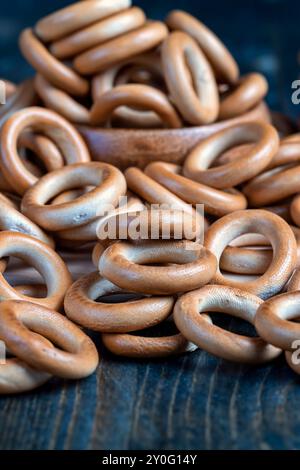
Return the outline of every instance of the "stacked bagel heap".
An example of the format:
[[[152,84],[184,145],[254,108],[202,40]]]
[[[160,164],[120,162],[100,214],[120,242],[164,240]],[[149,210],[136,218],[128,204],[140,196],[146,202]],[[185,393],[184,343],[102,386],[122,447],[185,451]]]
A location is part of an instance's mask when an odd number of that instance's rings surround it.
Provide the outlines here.
[[[0,339],[12,355],[0,368],[0,393],[15,393],[33,389],[55,376],[72,379],[84,378],[95,371],[99,360],[96,347],[83,330],[99,332],[106,348],[117,355],[138,358],[163,357],[202,349],[216,356],[241,363],[260,364],[277,358],[283,351],[289,365],[299,374],[300,367],[294,360],[293,350],[300,335],[300,326],[292,321],[300,316],[300,275],[297,269],[299,264],[300,224],[300,134],[283,135],[265,119],[253,120],[252,109],[265,109],[262,101],[267,92],[266,79],[255,72],[240,78],[237,63],[216,36],[196,19],[181,11],[171,12],[164,23],[148,20],[141,9],[131,6],[130,0],[86,0],[74,4],[39,21],[33,29],[27,29],[20,35],[20,46],[24,56],[36,71],[35,77],[17,86],[6,81],[7,101],[0,109],[1,143],[0,166]],[[148,129],[205,126],[223,121],[222,129],[201,140],[179,165],[160,161],[160,156],[143,168],[129,167],[123,172],[122,156],[118,168],[106,162],[92,161],[89,150],[76,125]],[[213,323],[211,311],[240,317],[256,327],[258,337],[244,336],[225,330]],[[43,277],[44,285],[27,283],[25,274],[19,286],[13,283],[14,273],[8,265],[9,257],[16,257],[35,268]],[[74,280],[67,265],[71,252],[77,257],[83,252],[95,264],[94,271]],[[154,333],[152,327],[170,327],[173,333]],[[198,211],[198,204],[204,205],[204,214]]]

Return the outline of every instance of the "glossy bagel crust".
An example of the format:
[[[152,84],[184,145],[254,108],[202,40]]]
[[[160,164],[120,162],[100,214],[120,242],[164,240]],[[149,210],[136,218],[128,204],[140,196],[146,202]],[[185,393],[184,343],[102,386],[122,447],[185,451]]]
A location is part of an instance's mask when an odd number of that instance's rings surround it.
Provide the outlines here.
[[[14,288],[5,280],[4,276],[0,272],[0,300],[16,299],[35,303],[58,310],[62,306],[65,294],[72,282],[71,276],[66,265],[59,255],[54,250],[44,243],[27,235],[15,232],[4,231],[0,233],[0,259],[9,256],[14,256],[21,259],[34,267],[42,276],[47,286],[47,294],[45,298],[34,298],[23,295]]]
[[[247,205],[247,201],[244,195],[239,191],[235,189],[231,189],[226,191],[221,191],[191,180],[181,175],[181,167],[177,165],[160,162],[153,162],[148,165],[145,170],[145,174],[182,199],[189,204],[205,204],[205,212],[219,217],[238,210],[246,209]]]
[[[1,137],[1,143],[0,166],[5,177],[17,193],[23,195],[27,189],[37,182],[37,178],[27,170],[20,158],[17,148],[18,140],[23,131],[29,128],[43,133],[56,144],[63,156],[66,164],[85,162],[90,162],[90,157],[89,152],[85,143],[80,135],[73,126],[60,116],[52,111],[36,107],[31,107],[17,112],[6,121],[3,127]]]
[[[205,221],[202,216],[198,213],[187,203],[153,179],[148,176],[141,170],[135,167],[129,167],[124,173],[128,187],[131,190],[144,200],[151,204],[160,205],[161,208],[172,210],[178,210],[192,214],[197,218],[198,222],[204,226]]]
[[[163,43],[162,48],[162,62],[165,78],[172,100],[176,105],[187,122],[194,125],[201,125],[211,123],[215,121],[219,113],[219,96],[216,81],[212,70],[207,60],[198,45],[192,37],[182,32],[178,31],[170,34]]]
[[[157,337],[144,337],[131,334],[102,334],[102,341],[106,348],[115,355],[134,358],[160,358],[172,356],[195,351],[198,347],[191,343],[180,333],[171,336]]]
[[[255,247],[244,248],[242,247],[228,247],[224,251],[221,257],[220,262],[220,269],[231,273],[244,274],[251,274],[255,275],[264,274],[267,270],[272,262],[273,254],[272,249],[258,249]]]
[[[152,49],[160,44],[166,37],[168,33],[167,27],[162,22],[154,21],[150,21],[143,26],[122,36],[109,41],[102,45],[97,46],[77,56],[74,61],[74,66],[77,71],[83,75],[91,75],[96,74],[120,62]]]
[[[50,46],[50,50],[53,55],[59,59],[63,59],[71,57],[120,36],[140,27],[144,24],[146,20],[145,13],[140,8],[132,7],[100,21],[92,24],[85,28],[76,31],[72,34],[57,41],[53,42]]]
[[[74,164],[55,171],[44,176],[32,187],[27,191],[22,201],[22,212],[41,226],[50,231],[63,230],[84,225],[97,217],[107,210],[107,205],[114,207],[118,204],[119,198],[126,193],[126,182],[124,177],[118,169],[109,164],[97,162],[88,162],[90,163]],[[90,192],[86,193],[74,200],[66,203],[51,205],[45,204],[50,200],[59,194],[67,190],[86,186],[96,186]]]
[[[72,123],[81,124],[90,124],[90,110],[76,100],[66,92],[52,85],[45,77],[38,73],[35,78],[35,88],[37,93],[45,105],[50,109],[56,112]]]
[[[268,298],[279,293],[288,280],[296,265],[297,261],[297,246],[294,234],[288,224],[278,216],[269,212],[261,210],[246,210],[227,215],[212,224],[206,233],[205,240],[205,246],[216,256],[219,261],[225,248],[235,239],[240,236],[247,233],[258,233],[263,235],[268,239],[272,246],[273,250],[273,259],[267,271],[260,278],[247,282],[235,282],[228,279],[218,270],[212,282],[219,284],[243,289],[264,299]]]
[[[39,20],[34,28],[36,33],[44,42],[55,41],[69,34],[82,29],[100,20],[115,14],[131,6],[131,0],[114,0],[113,2],[110,0],[87,0],[84,2],[77,2],[53,13]]]
[[[159,116],[163,124],[167,127],[174,128],[178,128],[182,127],[182,122],[177,112],[165,94],[153,87],[147,85],[133,84],[115,86],[112,90],[105,93],[98,98],[91,110],[91,124],[95,126],[100,126],[109,120],[114,111],[121,106],[130,106],[153,111]]]
[[[163,80],[161,62],[161,58],[157,51],[151,51],[146,53],[133,57],[114,66],[109,68],[101,73],[92,78],[92,96],[94,102],[105,93],[112,90],[117,85],[125,84],[129,82],[120,83],[119,79],[120,75],[123,71],[128,72],[128,67],[133,67],[136,73],[141,71],[149,73],[154,76],[159,77]],[[119,122],[125,127],[152,128],[158,128],[162,126],[162,122],[159,116],[152,111],[145,111],[123,106],[115,110],[111,118],[112,123]],[[140,83],[142,84],[151,86],[151,83]]]
[[[87,377],[95,371],[99,361],[97,350],[91,339],[87,336],[75,325],[62,315],[50,309],[29,302],[15,301],[10,300],[0,303],[0,336],[12,353],[20,359],[38,370],[64,378],[75,379]],[[49,341],[54,343],[57,347],[52,344],[49,345]],[[46,343],[44,338],[48,340]]]
[[[295,194],[299,191],[300,173],[300,166],[283,165],[272,169],[259,175],[247,184],[243,189],[244,193],[252,207],[259,207],[273,204]]]
[[[294,348],[293,343],[300,340],[300,324],[291,320],[299,319],[299,307],[300,295],[299,291],[292,291],[276,296],[262,304],[257,313],[255,320],[255,326],[258,332],[265,340],[286,351],[293,351]]]
[[[165,295],[193,290],[209,282],[215,274],[217,262],[215,258],[210,252],[197,243],[189,241],[148,241],[135,245],[125,242],[118,242],[107,248],[101,257],[99,263],[99,271],[101,275],[115,284],[128,291],[144,293],[144,294]],[[153,263],[163,263],[163,266],[153,266]],[[174,265],[164,265],[170,262]],[[144,264],[152,264],[147,266]]]
[[[19,45],[23,55],[27,61],[31,64],[34,69],[41,74],[55,86],[71,94],[82,96],[87,95],[89,88],[89,82],[76,73],[75,71],[55,58],[35,35],[31,28],[26,28],[21,34],[19,40]]]
[[[18,140],[18,146],[23,147],[33,152],[44,165],[47,171],[52,171],[61,167],[64,166],[64,160],[60,150],[54,142],[49,138],[41,134],[37,134],[33,132],[29,131],[24,131],[20,136]],[[41,169],[37,167],[37,171]]]
[[[245,243],[247,239],[239,246],[228,246],[223,253],[220,260],[220,268],[225,271],[240,274],[251,274],[256,275],[265,273],[272,261],[273,257],[273,251],[265,238],[261,239],[259,235],[253,234],[252,239],[248,235],[248,243]],[[295,236],[297,244],[297,262],[296,267],[300,267],[300,229],[294,226],[290,226]]]
[[[37,239],[47,244],[53,248],[54,247],[54,243],[53,239],[49,236],[36,224],[17,210],[10,202],[5,196],[0,193],[0,230],[5,231],[19,232]]]
[[[258,122],[252,122],[237,124],[214,134],[198,144],[186,159],[183,168],[183,174],[187,177],[212,187],[220,189],[230,188],[250,179],[261,172],[271,161],[278,150],[279,146],[279,140],[277,132],[271,125],[256,121]],[[233,146],[236,146],[251,142],[256,143],[244,153],[243,157],[222,165],[216,167],[210,168],[211,164],[221,154]]]
[[[241,115],[253,108],[265,97],[268,91],[268,83],[263,75],[256,73],[251,73],[242,77],[241,77],[237,84],[225,94],[223,98],[221,96],[219,118],[220,120],[231,119]]]
[[[176,30],[183,31],[191,36],[199,45],[213,68],[218,78],[225,83],[235,83],[239,76],[239,69],[235,60],[228,50],[216,35],[201,22],[196,18],[186,12],[178,10],[171,11],[166,19],[166,23],[171,30]]]
[[[172,296],[142,298],[137,300],[123,301],[121,300],[116,303],[102,303],[100,297],[125,293],[124,291],[107,280],[103,278],[96,272],[87,275],[81,278],[73,284],[66,294],[64,306],[68,318],[74,322],[89,329],[106,333],[123,333],[140,330],[153,326],[165,320],[172,312],[175,300]],[[96,303],[96,299],[100,300]]]
[[[240,318],[254,324],[256,312],[263,301],[254,295],[242,290],[224,286],[209,285],[197,290],[183,295],[177,302],[174,309],[174,320],[179,331],[188,339],[202,349],[214,355],[230,361],[253,364],[265,363],[277,357],[282,351],[266,343],[263,339],[243,336],[225,330],[208,322],[201,313],[218,312],[229,314]]]

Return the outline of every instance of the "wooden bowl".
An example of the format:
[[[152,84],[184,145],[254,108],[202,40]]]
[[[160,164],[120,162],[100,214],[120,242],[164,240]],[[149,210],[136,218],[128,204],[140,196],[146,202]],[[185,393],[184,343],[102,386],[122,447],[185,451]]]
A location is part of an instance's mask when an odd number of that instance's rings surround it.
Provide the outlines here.
[[[113,164],[123,170],[130,166],[135,166],[143,168],[151,162],[157,160],[179,164],[183,162],[186,156],[197,143],[214,133],[235,124],[244,122],[257,120],[267,122],[271,121],[269,110],[265,103],[261,103],[251,111],[237,118],[215,123],[211,125],[206,126],[177,129],[155,129],[151,130],[131,129],[123,129],[93,128],[80,126],[79,130],[86,141],[91,153],[93,160],[101,161]]]

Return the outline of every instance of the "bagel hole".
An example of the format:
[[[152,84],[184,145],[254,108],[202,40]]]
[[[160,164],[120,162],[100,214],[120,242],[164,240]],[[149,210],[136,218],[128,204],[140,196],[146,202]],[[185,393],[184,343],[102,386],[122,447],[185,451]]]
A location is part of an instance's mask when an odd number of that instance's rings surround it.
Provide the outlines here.
[[[166,255],[162,261],[152,258],[157,258],[159,255],[154,256],[150,253],[148,258],[145,252],[138,258],[133,259],[137,264],[141,266],[156,267],[166,267],[171,266],[182,265],[195,262],[199,259],[199,252],[196,250],[186,250],[182,249],[176,253],[170,253]],[[176,262],[174,262],[174,258],[177,258]]]
[[[31,266],[20,258],[12,256],[9,256],[7,266],[3,274],[4,279],[8,282],[11,287],[20,289],[20,286],[26,286],[26,293],[25,289],[23,294],[30,297],[43,298],[47,298],[47,287],[42,276],[35,267]],[[32,290],[32,294],[30,294],[30,290]]]
[[[124,292],[120,293],[108,294],[103,296],[97,297],[96,302],[99,302],[107,304],[114,304],[130,302],[143,299],[145,296],[133,293],[129,293]]]
[[[238,335],[241,335],[249,337],[259,337],[253,325],[245,320],[231,316],[226,313],[221,313],[209,312],[209,315],[214,325],[222,329]]]
[[[95,189],[95,186],[84,186],[86,187],[73,188],[56,195],[48,201],[47,201],[45,205],[47,206],[52,205],[57,205],[71,202],[88,193]]]
[[[242,283],[240,284],[251,282],[257,280],[262,275],[246,274],[241,274],[233,273],[221,270],[220,271],[222,275],[223,275],[225,279],[232,281]]]
[[[35,153],[30,150],[26,150],[25,162],[26,164],[26,161],[34,167],[36,167],[37,172],[38,172],[36,176],[40,176],[45,174],[48,172],[46,167],[44,163]]]
[[[179,332],[174,322],[172,321],[167,320],[159,324],[147,329],[137,331],[132,333],[132,335],[136,336],[152,338],[158,337],[162,337],[173,336],[179,334]]]

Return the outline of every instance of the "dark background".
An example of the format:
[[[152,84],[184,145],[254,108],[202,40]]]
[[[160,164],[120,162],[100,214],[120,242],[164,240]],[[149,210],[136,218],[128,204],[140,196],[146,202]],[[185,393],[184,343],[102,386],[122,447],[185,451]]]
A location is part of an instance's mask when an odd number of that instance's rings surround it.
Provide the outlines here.
[[[196,15],[218,34],[236,57],[243,72],[255,70],[263,72],[269,80],[270,90],[268,100],[272,108],[284,111],[294,115],[299,111],[291,103],[291,83],[299,76],[299,68],[297,64],[297,53],[300,49],[299,27],[300,11],[300,0],[224,0],[220,1],[210,0],[137,0],[133,3],[144,8],[150,17],[162,19],[171,9],[178,8],[185,9]],[[30,68],[25,64],[17,50],[17,40],[18,34],[25,26],[34,25],[35,21],[46,14],[71,3],[67,0],[0,0],[0,75],[15,80],[20,80],[31,73]]]
[[[0,398],[0,449],[300,449],[300,378],[287,367],[283,357],[269,365],[258,367],[246,367],[220,360],[201,351],[171,359],[158,361],[137,361],[116,358],[103,351],[101,364],[96,374],[81,382],[52,381],[41,389],[21,396]],[[299,74],[296,58],[300,45],[299,21],[300,17],[300,2],[289,0],[227,0],[220,2],[209,0],[141,0],[135,3],[145,8],[149,16],[162,19],[169,9],[182,8],[194,13],[219,34],[238,60],[243,72],[259,70],[267,76],[271,86],[269,102],[273,108],[296,115],[299,107],[291,105],[291,83]],[[17,51],[17,36],[23,27],[34,24],[38,18],[68,3],[67,1],[0,0],[0,75],[18,81],[32,73]]]

